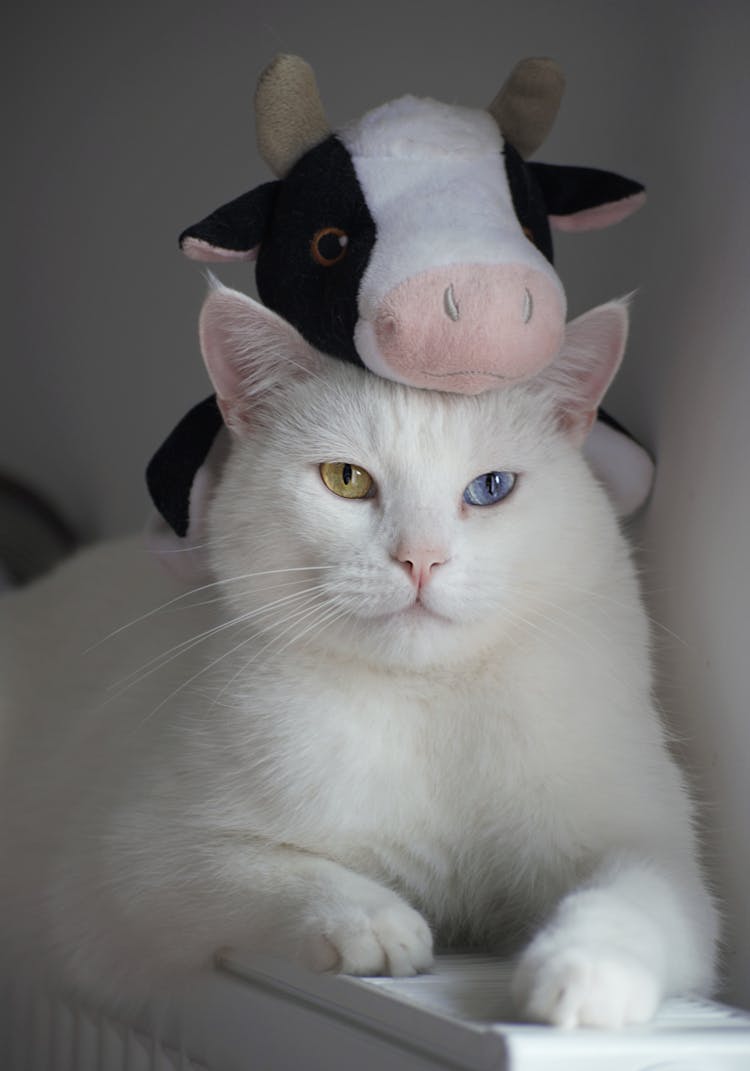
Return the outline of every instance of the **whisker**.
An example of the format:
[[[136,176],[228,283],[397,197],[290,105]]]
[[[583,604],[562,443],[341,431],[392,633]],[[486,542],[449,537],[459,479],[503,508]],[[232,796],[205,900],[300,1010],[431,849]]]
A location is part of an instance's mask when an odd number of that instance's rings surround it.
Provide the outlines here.
[[[229,680],[226,681],[214,698],[211,705],[212,707],[218,704],[221,698],[231,687],[237,678],[243,674],[251,664],[255,661],[271,646],[277,641],[278,637],[274,635],[264,646],[249,659],[245,661]],[[299,608],[299,614],[291,615],[284,619],[278,624],[283,624],[292,620],[296,621],[309,615],[303,611],[315,612],[316,607],[311,607],[309,602],[304,606]],[[246,642],[249,642],[257,633],[253,633]]]
[[[254,632],[230,650],[215,659],[177,687],[156,706],[144,720],[148,720],[152,717],[173,698],[204,674],[249,643],[254,637]],[[250,664],[266,650],[268,646],[275,642],[276,637],[274,637],[246,664]],[[303,609],[298,611],[283,620],[288,621],[311,612]]]
[[[295,636],[290,639],[280,650],[282,651],[294,643],[296,643],[307,633],[316,628],[319,630],[318,634],[335,622],[347,616],[351,616],[352,611],[347,608],[333,607],[317,621],[314,622]]]
[[[561,580],[552,581],[556,586],[569,591],[610,603],[625,610],[632,610],[632,606],[605,593],[571,584]],[[685,647],[690,647],[688,642],[657,619],[644,608],[644,612],[650,624],[660,630]]]
[[[222,546],[238,539],[237,533],[232,532],[224,535],[214,537],[201,543],[191,543],[174,547],[161,549],[152,552],[156,558],[168,555],[186,553],[192,551],[204,549],[216,546]]]
[[[563,622],[548,615],[539,610],[533,609],[531,613],[534,613],[549,625],[560,629],[568,636],[585,645],[587,649],[594,653],[598,653],[595,645],[583,634],[582,630],[576,630],[570,627]],[[544,629],[518,614],[518,619],[537,631],[548,640],[554,639],[554,633],[552,629]],[[624,689],[627,690],[627,685],[621,678],[609,669],[608,676]],[[564,608],[550,604],[555,609],[565,612]],[[577,620],[582,622],[586,619],[571,614]]]
[[[167,695],[143,720],[143,722],[149,720],[163,707],[173,698],[204,674],[208,672],[214,667],[251,641],[252,636],[246,638],[229,651],[225,653],[200,670]]]
[[[290,587],[299,583],[299,579],[293,579],[276,583],[261,587],[255,587],[241,591],[231,593],[234,598],[241,598],[267,591],[274,591],[286,587]],[[215,604],[226,601],[226,594],[221,594],[213,598],[187,604],[176,608],[172,613],[179,613],[183,611]]]
[[[274,636],[237,670],[230,680],[224,684],[213,700],[212,706],[218,703],[221,697],[240,675],[244,673],[251,664],[256,661],[274,644],[301,620],[305,619],[315,612],[321,605],[326,605],[325,602],[312,606],[308,603],[305,607],[300,608],[299,612],[289,616],[277,624],[291,624],[279,634]],[[289,644],[284,644],[278,651],[284,651]],[[310,628],[314,628],[317,622],[313,622]],[[325,619],[325,613],[322,618]]]
[[[177,596],[117,628],[88,648],[84,650],[83,654],[88,654],[123,631],[147,619],[190,596],[218,586],[241,582],[260,576],[304,571],[332,569],[334,566],[314,566],[291,567],[247,573],[236,577],[217,580],[192,589]]]
[[[317,594],[323,585],[317,585],[299,592],[293,593],[257,609],[238,615],[180,643],[151,659],[109,687],[121,689],[111,697],[107,701],[114,700],[149,676],[163,668],[168,664],[220,632],[237,625],[245,623],[272,610],[285,603],[308,596]]]

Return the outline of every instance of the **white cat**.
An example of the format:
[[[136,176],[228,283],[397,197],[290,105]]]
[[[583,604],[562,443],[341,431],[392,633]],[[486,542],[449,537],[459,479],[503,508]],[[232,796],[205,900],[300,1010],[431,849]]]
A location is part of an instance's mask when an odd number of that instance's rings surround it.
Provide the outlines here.
[[[671,758],[652,701],[647,628],[628,551],[609,504],[579,453],[594,411],[620,361],[628,325],[624,304],[606,304],[569,325],[563,357],[543,379],[481,396],[452,396],[402,387],[315,353],[288,324],[239,293],[214,287],[200,319],[203,352],[233,438],[232,454],[211,510],[211,553],[217,582],[185,598],[132,541],[95,548],[28,591],[4,598],[0,908],[6,953],[23,956],[99,998],[135,999],[209,963],[221,947],[282,953],[321,971],[408,974],[429,969],[434,939],[519,952],[514,989],[522,1015],[556,1024],[614,1026],[647,1020],[667,993],[710,991],[714,976],[717,916],[700,874],[688,794]]]

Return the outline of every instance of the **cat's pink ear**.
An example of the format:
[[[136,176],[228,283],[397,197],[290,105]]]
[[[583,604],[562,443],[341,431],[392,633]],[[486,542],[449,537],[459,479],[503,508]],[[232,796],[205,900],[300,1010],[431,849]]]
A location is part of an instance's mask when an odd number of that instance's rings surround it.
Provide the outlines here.
[[[306,342],[295,328],[272,311],[242,293],[222,286],[211,278],[211,288],[202,308],[199,324],[200,343],[205,364],[217,395],[217,401],[227,427],[239,434],[251,419],[254,411],[274,389],[293,378],[314,374],[320,363],[320,355]]]
[[[627,299],[611,302],[593,309],[567,324],[561,353],[549,370],[549,377],[557,396],[561,422],[572,439],[579,444],[583,442],[595,419],[598,407],[621,363],[627,340],[629,320]]]

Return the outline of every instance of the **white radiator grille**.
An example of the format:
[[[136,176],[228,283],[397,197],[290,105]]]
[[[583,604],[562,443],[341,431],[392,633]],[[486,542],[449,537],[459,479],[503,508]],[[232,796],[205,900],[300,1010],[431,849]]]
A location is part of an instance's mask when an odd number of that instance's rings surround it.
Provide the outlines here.
[[[211,1071],[206,1066],[165,1045],[105,1016],[16,985],[8,987],[0,1018],[0,1066],[3,1071]]]

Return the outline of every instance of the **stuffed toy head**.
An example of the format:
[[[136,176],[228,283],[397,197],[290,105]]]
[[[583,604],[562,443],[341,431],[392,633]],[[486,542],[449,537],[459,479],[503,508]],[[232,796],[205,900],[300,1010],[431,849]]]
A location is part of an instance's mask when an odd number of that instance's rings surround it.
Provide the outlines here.
[[[561,72],[550,59],[521,60],[487,109],[473,109],[407,96],[378,107],[334,133],[326,120],[311,67],[297,56],[278,56],[260,76],[255,101],[258,147],[276,178],[242,195],[183,232],[179,241],[184,254],[199,261],[255,261],[257,290],[264,304],[288,321],[315,348],[410,386],[473,394],[534,375],[556,358],[563,338],[566,312],[565,292],[552,264],[551,229],[575,231],[607,226],[627,217],[645,201],[643,186],[617,175],[589,168],[530,163],[528,157],[541,145],[556,117],[565,84]],[[152,459],[146,475],[152,498],[172,533],[200,541],[203,512],[222,457],[217,438],[222,422],[215,398],[208,398],[187,414]]]
[[[317,349],[408,385],[472,394],[535,374],[558,355],[567,311],[563,287],[552,265],[551,227],[575,230],[604,226],[632,213],[645,199],[641,185],[607,172],[526,162],[546,137],[557,113],[563,89],[562,73],[551,60],[527,59],[519,63],[488,109],[471,109],[408,96],[380,106],[334,133],[328,127],[310,66],[296,56],[278,56],[260,77],[255,101],[258,147],[277,178],[231,201],[180,235],[182,251],[197,260],[256,260],[256,285],[262,301],[288,321]]]

